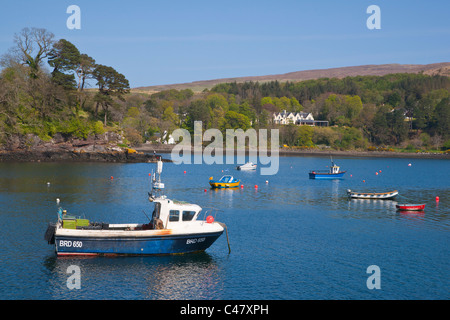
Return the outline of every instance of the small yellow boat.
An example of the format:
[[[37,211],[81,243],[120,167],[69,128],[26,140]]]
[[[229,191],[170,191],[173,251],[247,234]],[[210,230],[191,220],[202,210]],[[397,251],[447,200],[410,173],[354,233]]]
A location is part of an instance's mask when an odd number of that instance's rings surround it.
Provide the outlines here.
[[[236,180],[233,176],[229,175],[224,175],[221,179],[217,180],[213,180],[213,177],[210,177],[209,182],[212,188],[234,188],[239,186],[240,182],[240,180]]]

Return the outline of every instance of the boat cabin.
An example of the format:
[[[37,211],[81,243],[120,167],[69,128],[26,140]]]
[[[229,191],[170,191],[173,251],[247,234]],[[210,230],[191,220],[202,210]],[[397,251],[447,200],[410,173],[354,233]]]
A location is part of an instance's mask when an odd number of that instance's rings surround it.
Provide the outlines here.
[[[195,204],[180,201],[172,200],[163,197],[154,200],[155,206],[153,211],[151,220],[153,225],[155,229],[171,229],[183,226],[183,223],[191,222],[192,221],[196,221],[202,209],[201,207]]]
[[[217,182],[226,183],[231,183],[235,182],[235,180],[233,176],[229,175],[225,175]]]
[[[335,174],[336,174],[340,172],[339,168],[340,170],[340,167],[336,165],[333,162],[333,164],[330,168],[330,173]]]

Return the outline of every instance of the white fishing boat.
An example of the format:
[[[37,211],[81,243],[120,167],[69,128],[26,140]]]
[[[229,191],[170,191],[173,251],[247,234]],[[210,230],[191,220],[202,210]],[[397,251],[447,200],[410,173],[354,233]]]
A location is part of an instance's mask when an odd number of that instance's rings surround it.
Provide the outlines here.
[[[378,193],[368,192],[354,192],[349,189],[348,188],[347,193],[347,194],[349,198],[360,199],[375,199],[388,200],[393,199],[398,195],[398,191],[396,190],[391,191],[387,192]]]
[[[199,205],[169,199],[163,194],[164,184],[159,180],[162,169],[161,159],[157,165],[157,178],[153,176],[152,185],[152,190],[149,194],[149,201],[155,205],[149,223],[108,224],[91,222],[87,219],[81,219],[67,213],[67,211],[59,207],[57,223],[49,224],[45,237],[49,244],[54,244],[57,256],[66,255],[157,255],[176,254],[203,251],[210,247],[220,236],[226,228],[225,224],[215,221],[211,211],[205,213]],[[201,221],[200,216],[207,217]]]
[[[257,166],[258,165],[251,163],[253,162],[248,162],[243,165],[237,166],[237,170],[256,170]]]

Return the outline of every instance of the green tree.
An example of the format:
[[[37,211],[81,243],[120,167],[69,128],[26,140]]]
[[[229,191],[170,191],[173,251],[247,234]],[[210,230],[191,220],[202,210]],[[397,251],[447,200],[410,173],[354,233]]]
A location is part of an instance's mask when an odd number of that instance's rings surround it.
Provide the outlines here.
[[[292,97],[290,100],[291,110],[294,112],[299,112],[303,111],[303,107],[295,97]]]
[[[179,118],[177,114],[175,113],[174,112],[172,107],[169,107],[164,110],[164,112],[162,118],[164,121],[168,121],[175,126],[178,126],[179,124]]]
[[[212,94],[206,97],[206,103],[212,110],[216,108],[220,108],[223,110],[227,110],[228,108],[228,102],[225,97],[221,94]]]
[[[436,106],[435,111],[436,117],[435,115],[436,123],[436,132],[441,135],[446,139],[450,136],[450,98],[446,98],[442,99]]]
[[[81,60],[81,56],[79,51],[75,45],[64,39],[62,39],[55,43],[54,42],[53,48],[50,52],[48,56],[48,62],[50,66],[54,68],[52,72],[52,80],[56,83],[62,86],[66,89],[72,89],[76,86],[75,82],[75,78],[73,73],[75,71]],[[73,72],[69,74],[66,74],[66,72]]]
[[[113,97],[117,97],[118,99],[123,100],[123,95],[129,93],[129,83],[123,74],[117,72],[114,68],[107,66],[101,65],[97,65],[93,72],[93,77],[97,80],[97,84],[99,88],[99,92],[97,94],[95,98],[96,104],[96,116],[98,112],[98,106],[102,107],[104,111],[104,124],[106,127],[108,111],[109,107],[113,104]]]
[[[222,123],[221,124],[221,130],[224,131],[227,129],[241,129],[245,131],[251,127],[249,118],[246,116],[242,114],[238,113],[234,111],[228,111],[226,113]]]
[[[310,147],[314,145],[312,141],[314,130],[312,127],[303,125],[304,126],[299,126],[297,130],[297,140],[296,145],[299,146],[305,146]]]
[[[199,99],[191,102],[187,110],[187,115],[185,120],[183,124],[183,128],[187,129],[192,135],[194,132],[194,121],[201,121],[203,130],[209,129],[212,118],[211,117],[211,110],[204,99]]]
[[[86,80],[94,78],[93,77],[93,73],[96,67],[95,60],[91,57],[86,54],[81,54],[80,57],[78,65],[76,67],[76,73],[78,78],[78,82],[77,87],[78,87],[78,91],[83,91],[84,89]]]

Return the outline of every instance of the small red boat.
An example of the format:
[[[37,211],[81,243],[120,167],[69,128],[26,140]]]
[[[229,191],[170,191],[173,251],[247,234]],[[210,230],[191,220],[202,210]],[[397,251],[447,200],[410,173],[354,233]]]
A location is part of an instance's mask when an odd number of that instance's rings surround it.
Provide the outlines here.
[[[396,207],[398,210],[415,211],[420,211],[424,210],[425,206],[425,204],[397,204]]]

